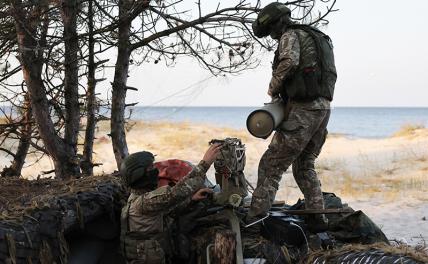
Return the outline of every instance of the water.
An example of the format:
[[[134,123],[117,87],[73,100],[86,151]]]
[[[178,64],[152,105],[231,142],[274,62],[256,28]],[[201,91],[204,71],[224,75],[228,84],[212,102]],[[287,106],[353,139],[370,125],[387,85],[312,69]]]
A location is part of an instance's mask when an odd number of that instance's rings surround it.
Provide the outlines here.
[[[381,138],[390,136],[397,131],[403,126],[407,124],[428,126],[428,108],[401,108],[379,107],[333,107],[328,129],[330,133],[344,134],[350,137],[367,138]],[[137,120],[154,121],[164,121],[181,122],[186,121],[194,123],[198,123],[242,129],[246,129],[246,117],[257,107],[137,107],[133,109],[132,118]]]

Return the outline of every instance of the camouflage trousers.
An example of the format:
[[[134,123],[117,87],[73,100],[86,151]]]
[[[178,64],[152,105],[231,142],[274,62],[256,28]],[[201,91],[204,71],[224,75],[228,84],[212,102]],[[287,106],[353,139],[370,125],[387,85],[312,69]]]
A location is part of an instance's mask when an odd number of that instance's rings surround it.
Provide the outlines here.
[[[280,130],[276,132],[268,148],[260,160],[258,171],[258,179],[257,186],[253,194],[249,216],[265,215],[271,207],[275,197],[283,173],[292,165],[293,169],[293,175],[300,189],[304,195],[305,201],[305,205],[307,209],[323,209],[324,205],[320,182],[315,171],[314,162],[320,153],[328,132],[326,128],[329,120],[330,113],[330,109],[320,110],[312,110],[293,106],[289,114],[287,121],[283,123]]]

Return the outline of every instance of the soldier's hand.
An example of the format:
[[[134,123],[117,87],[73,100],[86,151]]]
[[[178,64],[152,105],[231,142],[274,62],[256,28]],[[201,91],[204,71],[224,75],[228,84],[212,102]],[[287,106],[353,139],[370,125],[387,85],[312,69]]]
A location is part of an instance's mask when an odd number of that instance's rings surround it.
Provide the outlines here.
[[[268,95],[272,98],[272,101],[276,100],[280,98],[278,93],[273,93],[273,91],[269,89],[268,91]]]
[[[209,188],[203,188],[199,190],[192,196],[192,201],[198,201],[206,199],[209,195],[213,193],[213,190]]]
[[[221,149],[222,145],[218,143],[210,145],[210,146],[206,152],[203,158],[203,159],[210,167],[212,164],[215,160],[219,154]]]

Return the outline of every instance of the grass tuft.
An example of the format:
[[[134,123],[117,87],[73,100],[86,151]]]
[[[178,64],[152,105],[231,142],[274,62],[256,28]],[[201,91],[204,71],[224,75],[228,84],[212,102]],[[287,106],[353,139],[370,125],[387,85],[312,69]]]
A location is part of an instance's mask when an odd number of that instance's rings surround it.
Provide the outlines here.
[[[0,124],[7,124],[8,122],[7,118],[3,117],[0,117]]]
[[[414,136],[417,132],[419,130],[425,129],[425,126],[421,124],[404,124],[398,131],[393,134],[393,137],[405,137]]]
[[[409,138],[397,139],[384,139],[392,144],[397,144],[397,148],[394,153],[379,152],[375,155],[368,149],[362,149],[360,153],[356,152],[352,157],[323,155],[316,161],[316,169],[322,183],[323,191],[336,193],[342,197],[359,199],[364,198],[383,198],[387,200],[393,200],[409,196],[425,201],[428,197],[425,191],[428,187],[428,168],[427,164],[428,155],[425,138],[419,136],[426,132],[416,132],[420,142],[413,142],[412,145],[406,146]],[[215,138],[236,137],[240,138],[246,146],[247,161],[245,171],[248,180],[255,185],[257,178],[257,169],[260,158],[267,148],[270,140],[263,140],[254,138],[245,130],[234,129],[201,124],[194,124],[187,122],[150,122],[139,121],[131,123],[132,128],[126,132],[128,145],[130,153],[143,150],[147,150],[158,155],[155,159],[160,160],[172,158],[182,159],[197,163],[202,157],[210,140]],[[115,170],[114,154],[111,149],[110,126],[109,120],[97,123],[97,133],[94,148],[94,161],[104,165],[96,168],[96,173]],[[277,197],[290,203],[294,202],[302,195],[293,178],[290,168],[283,178]],[[406,135],[423,127],[421,126],[413,125],[402,129],[401,135]],[[37,169],[46,170],[52,166],[51,162],[45,159]],[[27,175],[34,173],[35,168],[25,170]],[[374,141],[366,148],[373,148],[378,141]],[[339,139],[331,138],[327,145]],[[0,117],[0,123],[5,119]],[[353,145],[353,140],[348,142]],[[334,148],[330,152],[335,152]]]

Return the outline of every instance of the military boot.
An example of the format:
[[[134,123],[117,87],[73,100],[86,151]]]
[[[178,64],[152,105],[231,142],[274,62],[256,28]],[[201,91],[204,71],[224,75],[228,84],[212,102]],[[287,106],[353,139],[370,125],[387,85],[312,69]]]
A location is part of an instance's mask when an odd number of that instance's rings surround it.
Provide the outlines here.
[[[323,232],[328,230],[328,220],[323,213],[319,215],[309,215],[306,219],[306,223],[309,230],[310,231],[314,233],[318,233]]]

